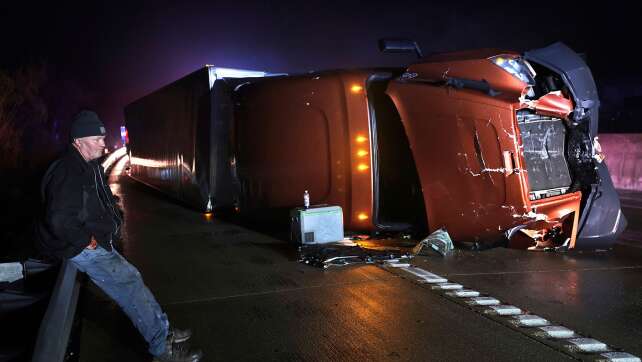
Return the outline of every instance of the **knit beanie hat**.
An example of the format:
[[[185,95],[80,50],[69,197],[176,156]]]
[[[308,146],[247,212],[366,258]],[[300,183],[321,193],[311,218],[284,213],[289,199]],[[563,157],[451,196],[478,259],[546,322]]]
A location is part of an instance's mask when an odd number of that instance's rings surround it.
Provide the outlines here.
[[[95,112],[86,110],[82,110],[74,118],[71,126],[71,130],[70,134],[72,139],[74,139],[92,136],[104,136],[106,133],[105,127],[101,120],[100,120]]]

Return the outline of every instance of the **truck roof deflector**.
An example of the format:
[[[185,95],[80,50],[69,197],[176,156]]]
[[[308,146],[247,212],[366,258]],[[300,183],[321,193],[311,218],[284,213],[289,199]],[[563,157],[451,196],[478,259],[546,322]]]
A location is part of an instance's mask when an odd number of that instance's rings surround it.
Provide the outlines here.
[[[418,58],[422,58],[423,55],[419,46],[417,42],[409,39],[380,39],[378,42],[379,50],[384,53],[415,53]]]

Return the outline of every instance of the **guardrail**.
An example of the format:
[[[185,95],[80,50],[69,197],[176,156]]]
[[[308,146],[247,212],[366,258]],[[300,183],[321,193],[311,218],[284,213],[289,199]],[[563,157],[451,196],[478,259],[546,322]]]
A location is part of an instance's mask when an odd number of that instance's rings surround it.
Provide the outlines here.
[[[32,362],[56,362],[64,360],[66,352],[77,305],[80,285],[77,279],[77,271],[74,265],[68,261],[64,261],[61,266],[48,306],[39,329],[32,359]]]

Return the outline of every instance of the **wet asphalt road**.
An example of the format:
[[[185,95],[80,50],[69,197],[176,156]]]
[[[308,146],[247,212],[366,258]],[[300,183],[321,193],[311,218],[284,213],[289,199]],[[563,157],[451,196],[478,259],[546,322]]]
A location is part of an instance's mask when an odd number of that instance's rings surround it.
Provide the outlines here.
[[[444,297],[399,270],[387,270],[374,266],[354,266],[324,271],[298,263],[295,245],[238,226],[216,220],[206,220],[203,215],[171,202],[125,176],[113,175],[110,179],[112,190],[119,195],[126,214],[123,249],[125,255],[141,272],[146,282],[176,326],[193,328],[192,344],[204,350],[207,361],[240,360],[314,360],[515,361],[554,361],[572,359],[563,349],[552,347]],[[642,354],[642,260],[631,253],[535,253],[500,248],[481,252],[458,251],[449,258],[425,257],[414,261],[423,268],[442,275],[469,288],[473,288],[638,356]],[[89,287],[81,295],[80,310],[84,318],[81,341],[81,361],[149,361],[145,344],[125,316],[95,288]],[[625,212],[634,233],[627,236],[634,245],[639,209],[629,207]],[[115,167],[115,175],[122,170],[122,163]]]

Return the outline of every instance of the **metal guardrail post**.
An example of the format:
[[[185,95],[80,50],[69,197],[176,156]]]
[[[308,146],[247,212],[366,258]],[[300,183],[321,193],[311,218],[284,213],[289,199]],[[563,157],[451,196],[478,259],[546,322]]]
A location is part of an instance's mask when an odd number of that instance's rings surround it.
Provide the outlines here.
[[[74,265],[67,261],[63,261],[46,311],[39,329],[32,359],[32,362],[62,362],[64,359],[75,314],[79,293],[80,284],[77,280],[77,271]]]

